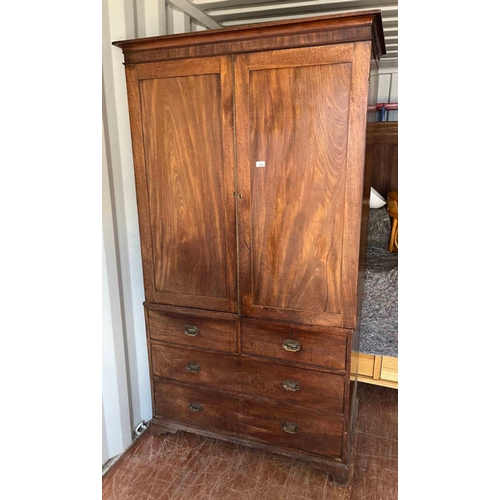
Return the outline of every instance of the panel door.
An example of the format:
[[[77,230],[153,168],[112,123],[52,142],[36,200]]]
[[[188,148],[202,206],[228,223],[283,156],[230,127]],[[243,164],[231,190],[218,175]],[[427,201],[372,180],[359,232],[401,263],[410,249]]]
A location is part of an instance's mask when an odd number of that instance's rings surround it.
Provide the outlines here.
[[[370,43],[360,43],[265,52],[236,56],[235,63],[238,200],[240,264],[240,285],[243,316],[285,320],[312,324],[354,327],[356,320],[356,302],[364,176],[364,137],[370,56]]]
[[[234,183],[233,87],[231,57],[215,57],[141,64],[128,68],[129,104],[131,116],[146,294],[146,300],[167,304],[235,312],[237,308],[236,285],[236,241]]]

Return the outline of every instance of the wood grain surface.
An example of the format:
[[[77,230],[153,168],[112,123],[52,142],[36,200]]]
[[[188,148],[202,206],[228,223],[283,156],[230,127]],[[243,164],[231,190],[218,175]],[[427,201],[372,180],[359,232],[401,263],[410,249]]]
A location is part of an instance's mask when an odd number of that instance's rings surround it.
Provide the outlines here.
[[[243,443],[249,442],[292,457],[307,457],[342,482],[348,479],[352,424],[356,414],[356,383],[350,383],[351,349],[355,338],[362,286],[362,254],[370,180],[365,173],[365,133],[370,62],[385,52],[380,10],[311,19],[120,42],[125,58],[143,266],[154,424],[171,431],[190,430]],[[302,345],[297,353],[282,350],[283,336]]]
[[[149,334],[151,339],[158,340],[168,343],[215,350],[220,351],[237,352],[237,330],[238,326],[236,320],[229,320],[206,318],[192,315],[187,311],[182,315],[168,314],[164,312],[152,310],[147,310],[149,322]],[[195,329],[195,335],[191,336],[186,333],[187,328],[189,334],[189,328]]]
[[[348,63],[334,66],[291,67],[254,71],[250,72],[250,160],[252,204],[252,257],[253,304],[268,307],[339,313],[342,298],[340,289],[343,219],[345,156],[347,139],[346,128],[349,107],[350,69]],[[256,168],[256,162],[263,159],[266,164],[264,168]]]
[[[385,199],[389,192],[398,190],[398,122],[375,122],[367,124],[366,145],[366,161],[371,171],[371,184]]]
[[[244,395],[273,401],[279,404],[285,404],[310,408],[320,413],[338,412],[342,413],[344,409],[344,376],[305,369],[294,366],[278,365],[267,362],[241,358],[233,356],[169,347],[152,343],[151,349],[152,371],[155,376],[172,380],[227,394]],[[288,380],[296,382],[300,388],[295,392],[285,389],[282,384]],[[196,365],[198,371],[191,371],[187,369],[188,364]]]
[[[248,439],[305,451],[330,457],[341,457],[343,420],[341,416],[335,415],[324,417],[310,410],[280,405],[269,411],[269,405],[248,399],[215,394],[192,387],[182,387],[159,379],[156,384],[156,411],[157,415],[201,427],[206,427],[237,434]],[[289,433],[282,430],[287,425],[297,433]],[[196,408],[196,412],[189,408]]]
[[[230,57],[197,59],[196,64],[189,60],[179,61],[174,64],[170,61],[149,65],[140,65],[135,69],[136,79],[129,82],[132,103],[135,111],[131,116],[136,137],[134,151],[140,212],[144,220],[141,226],[141,242],[143,246],[145,282],[149,284],[146,290],[148,299],[156,302],[224,311],[237,311],[236,284],[236,244],[234,184],[233,123],[232,110],[232,71]],[[198,117],[187,121],[186,116]]]
[[[223,169],[220,109],[221,103],[219,77],[211,74],[145,80],[141,82],[141,89],[146,158],[149,179],[154,180],[148,184],[155,265],[154,273],[156,289],[162,291],[211,297],[226,297],[226,239],[224,219],[224,206],[219,202],[223,197]],[[200,116],[199,120],[185,120],[186,116]]]
[[[316,328],[310,328],[293,325],[273,324],[248,321],[242,321],[241,333],[243,354],[259,356],[282,360],[288,363],[294,363],[345,371],[346,364],[348,331],[339,330],[335,331],[326,331]],[[292,339],[298,342],[300,346],[300,350],[293,352],[286,351],[283,347],[283,342],[288,339]]]
[[[338,487],[330,483],[327,474],[308,462],[268,452],[264,449],[252,448],[180,431],[162,436],[155,436],[146,431],[102,478],[102,500],[109,500],[189,500],[381,500],[398,500],[398,391],[366,384],[359,384],[360,402],[353,457],[354,466],[353,475],[347,487]]]
[[[367,82],[360,82],[358,70],[368,64],[365,74],[368,78],[369,53],[355,43],[338,46],[316,47],[240,55],[235,57],[237,157],[238,167],[238,212],[240,260],[240,283],[242,310],[245,316],[287,320],[312,324],[350,327],[355,324],[357,281],[357,263],[359,252],[364,150],[361,143],[361,106],[367,102],[361,98],[367,88]],[[361,104],[353,100],[352,95],[360,96]]]
[[[299,47],[319,45],[339,44],[354,41],[373,41],[374,58],[378,60],[386,51],[380,10],[364,11],[318,16],[307,18],[275,21],[251,25],[230,27],[193,33],[177,34],[117,41],[112,43],[123,50],[126,65],[130,64],[163,60],[260,51],[285,48],[295,46]]]

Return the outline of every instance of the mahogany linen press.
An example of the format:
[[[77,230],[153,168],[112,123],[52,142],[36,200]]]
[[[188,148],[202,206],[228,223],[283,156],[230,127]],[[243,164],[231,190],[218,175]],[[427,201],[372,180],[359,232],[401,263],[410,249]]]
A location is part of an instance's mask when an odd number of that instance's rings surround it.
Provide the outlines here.
[[[124,53],[143,265],[146,323],[153,407],[152,429],[159,433],[183,430],[260,448],[308,461],[329,473],[337,484],[346,484],[349,476],[351,443],[356,414],[356,382],[353,352],[357,351],[357,332],[363,285],[363,268],[370,187],[369,172],[365,171],[365,139],[368,108],[374,94],[369,80],[385,50],[380,11],[368,11],[113,42]]]

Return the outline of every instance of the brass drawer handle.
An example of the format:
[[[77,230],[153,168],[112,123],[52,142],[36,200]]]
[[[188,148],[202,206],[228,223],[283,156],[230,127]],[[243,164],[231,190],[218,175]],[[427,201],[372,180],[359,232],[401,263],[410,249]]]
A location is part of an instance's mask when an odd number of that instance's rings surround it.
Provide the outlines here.
[[[292,434],[296,434],[299,432],[299,428],[298,425],[292,422],[290,422],[286,421],[282,423],[282,430],[287,433]]]
[[[289,352],[296,352],[300,350],[301,346],[299,342],[293,339],[286,339],[283,343],[282,345],[283,349],[284,349]]]
[[[194,412],[200,412],[203,410],[203,406],[199,403],[195,402],[190,402],[188,406],[189,410],[193,411]]]
[[[291,380],[285,380],[282,382],[282,386],[285,390],[295,392],[299,390],[300,388],[299,384],[295,381]]]
[[[198,335],[199,333],[198,327],[190,325],[186,325],[185,327],[184,325],[184,332],[187,336],[194,337]]]
[[[186,370],[193,373],[197,373],[200,372],[201,368],[198,362],[188,362],[186,366]]]

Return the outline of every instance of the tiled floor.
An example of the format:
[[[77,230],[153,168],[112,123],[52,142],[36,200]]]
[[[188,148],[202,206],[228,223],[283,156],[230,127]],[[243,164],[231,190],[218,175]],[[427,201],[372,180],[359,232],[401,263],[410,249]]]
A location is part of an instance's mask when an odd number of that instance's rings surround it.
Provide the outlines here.
[[[398,496],[398,396],[397,390],[359,383],[359,409],[355,442],[355,464],[353,477],[347,488],[336,487],[329,482],[326,474],[305,462],[291,459],[259,450],[180,432],[163,436],[154,436],[146,431],[122,457],[115,463],[103,477],[102,500],[324,500],[395,500]]]

